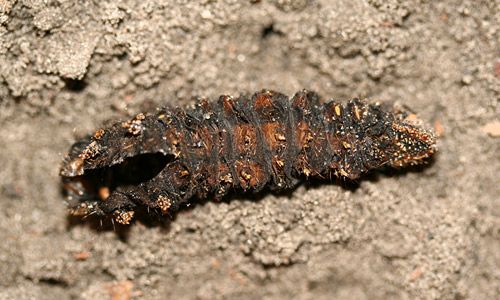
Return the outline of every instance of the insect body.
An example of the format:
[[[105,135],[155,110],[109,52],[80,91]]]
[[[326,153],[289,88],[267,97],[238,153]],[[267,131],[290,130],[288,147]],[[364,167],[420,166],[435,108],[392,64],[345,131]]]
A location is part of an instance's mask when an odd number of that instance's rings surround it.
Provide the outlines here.
[[[137,208],[142,206],[167,214],[177,209],[192,198],[220,198],[233,190],[258,192],[264,188],[275,190],[289,189],[305,178],[335,176],[356,179],[365,172],[384,166],[400,167],[422,163],[435,152],[435,136],[418,122],[415,115],[396,109],[354,100],[343,105],[333,101],[323,104],[316,93],[304,90],[299,92],[290,100],[285,95],[272,91],[263,90],[250,97],[221,96],[216,102],[200,101],[193,107],[186,109],[158,109],[155,113],[138,115],[131,120],[98,130],[91,136],[73,145],[61,168],[61,174],[71,211],[75,215],[111,215],[118,223],[128,224]]]

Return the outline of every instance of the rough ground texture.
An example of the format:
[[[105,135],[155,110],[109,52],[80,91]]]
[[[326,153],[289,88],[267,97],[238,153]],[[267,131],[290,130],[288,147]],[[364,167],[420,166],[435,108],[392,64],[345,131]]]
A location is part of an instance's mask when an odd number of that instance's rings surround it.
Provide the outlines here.
[[[500,3],[496,1],[363,1],[359,0],[243,1],[112,1],[0,0],[0,299],[86,299],[123,297],[147,299],[175,298],[198,299],[230,298],[355,299],[498,299],[500,292],[500,175],[499,140],[481,130],[500,117]],[[161,224],[141,220],[126,229],[68,219],[57,173],[63,156],[75,139],[101,126],[108,119],[118,120],[161,104],[186,105],[196,96],[215,97],[223,93],[253,92],[262,88],[276,89],[290,95],[301,88],[316,90],[324,96],[344,100],[355,96],[405,103],[440,131],[439,153],[434,164],[418,172],[375,174],[347,189],[338,183],[302,186],[288,195],[237,196],[221,203],[206,202],[185,210]]]

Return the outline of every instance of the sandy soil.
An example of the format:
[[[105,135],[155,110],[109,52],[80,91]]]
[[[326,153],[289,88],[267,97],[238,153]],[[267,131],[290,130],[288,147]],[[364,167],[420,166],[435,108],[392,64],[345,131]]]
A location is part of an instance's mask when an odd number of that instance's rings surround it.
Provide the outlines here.
[[[151,299],[176,298],[197,299],[238,298],[257,299],[492,299],[500,297],[500,235],[499,140],[484,132],[485,125],[492,124],[500,116],[500,3],[496,1],[315,0],[209,1],[111,1],[107,3],[63,0],[0,0],[0,299]],[[75,139],[99,127],[108,119],[121,119],[160,104],[187,105],[196,96],[214,97],[224,93],[252,92],[265,87],[290,94],[302,88],[314,89],[326,97],[344,100],[357,96],[405,103],[440,131],[439,153],[434,164],[418,172],[378,174],[359,182],[359,188],[347,189],[338,184],[302,186],[289,195],[265,195],[261,197],[234,197],[223,203],[206,202],[183,211],[162,225],[137,222],[127,229],[114,230],[68,219],[57,173],[62,158]]]

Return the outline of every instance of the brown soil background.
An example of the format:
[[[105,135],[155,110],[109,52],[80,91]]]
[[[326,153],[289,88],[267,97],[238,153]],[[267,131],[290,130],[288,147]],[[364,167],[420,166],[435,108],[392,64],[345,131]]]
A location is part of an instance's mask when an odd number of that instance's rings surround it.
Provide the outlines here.
[[[251,299],[499,299],[500,290],[500,142],[480,129],[499,118],[500,72],[500,1],[301,0],[297,1],[109,1],[68,1],[0,0],[0,299],[109,299],[120,296],[147,299],[181,298],[190,299],[244,298]],[[431,124],[437,123],[442,135],[435,163],[419,172],[374,175],[360,182],[358,189],[347,189],[336,183],[300,187],[289,195],[239,196],[222,203],[207,202],[181,212],[163,227],[137,222],[127,229],[100,229],[86,222],[69,221],[61,193],[58,169],[65,153],[75,139],[103,125],[107,119],[121,120],[142,110],[163,104],[180,105],[192,104],[193,97],[256,91],[262,88],[274,89],[291,95],[301,88],[316,90],[325,97],[346,100],[354,96],[405,103]]]

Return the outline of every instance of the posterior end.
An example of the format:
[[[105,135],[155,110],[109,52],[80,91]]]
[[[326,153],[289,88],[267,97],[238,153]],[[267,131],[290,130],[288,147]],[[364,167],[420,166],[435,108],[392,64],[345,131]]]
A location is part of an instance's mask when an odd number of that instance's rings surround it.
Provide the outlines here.
[[[397,147],[390,162],[393,167],[401,167],[409,165],[416,165],[425,163],[437,152],[436,135],[432,129],[426,127],[416,116],[411,114],[401,122],[397,121],[393,122],[392,127],[395,133],[396,139],[395,143]]]

